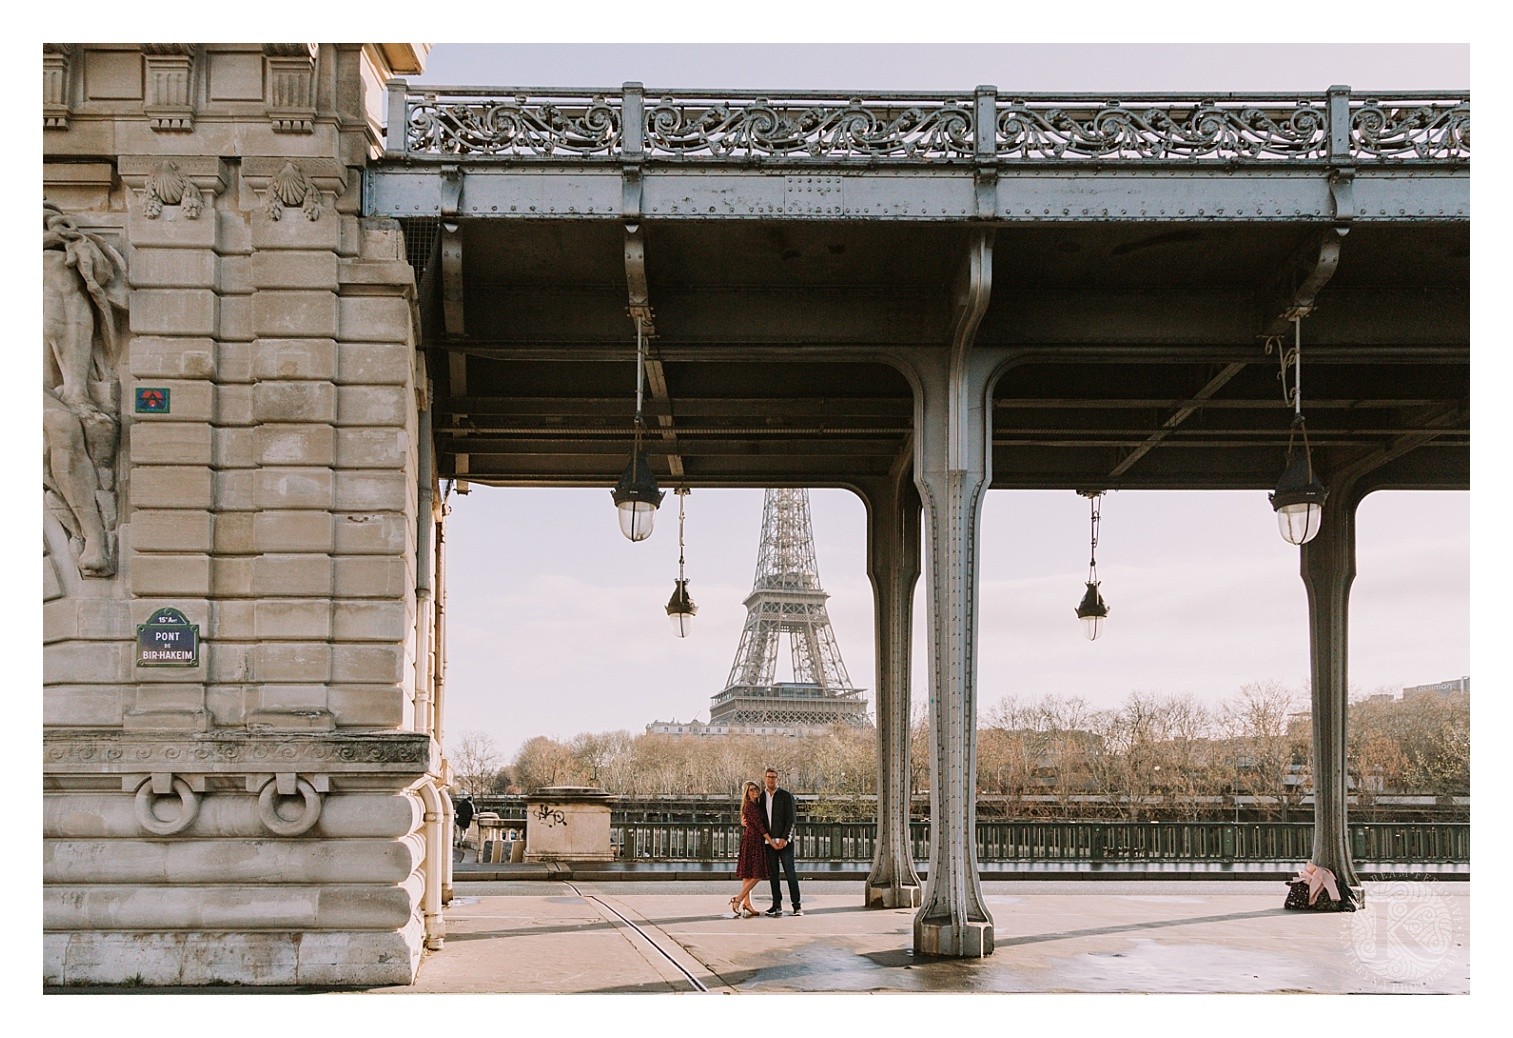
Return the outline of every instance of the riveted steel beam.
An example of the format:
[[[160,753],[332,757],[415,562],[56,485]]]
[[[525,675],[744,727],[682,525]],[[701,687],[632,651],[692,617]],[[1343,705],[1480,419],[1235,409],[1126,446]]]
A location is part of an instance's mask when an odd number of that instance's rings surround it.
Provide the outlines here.
[[[451,164],[441,166],[439,182],[441,231],[438,247],[440,255],[443,330],[446,336],[456,338],[466,336],[463,242],[458,214],[463,192],[463,174],[460,167]],[[447,358],[450,391],[458,395],[467,395],[467,356],[453,351]],[[458,476],[468,471],[469,460],[466,454],[459,454],[453,463]],[[468,493],[467,481],[459,479],[457,488],[460,493]],[[454,422],[462,422],[466,416],[455,416]]]
[[[672,426],[671,403],[664,366],[650,343],[656,334],[646,266],[646,250],[642,214],[643,108],[642,89],[640,83],[626,83],[622,94],[623,133],[621,215],[624,222],[624,254],[628,295],[628,313],[645,339],[644,369],[651,402],[657,407],[656,424],[665,445],[670,475],[676,480],[684,476],[683,460],[676,450],[676,433]]]
[[[464,300],[463,242],[461,234],[455,228],[450,230],[444,229],[440,239],[443,327],[446,335],[450,337],[461,337],[466,335]]]
[[[1408,430],[1391,430],[1392,440],[1333,466],[1334,474],[1340,479],[1356,481],[1418,448],[1448,438],[1461,439],[1469,437],[1469,409],[1448,404],[1436,404],[1422,409],[1414,416],[1416,428]]]
[[[1113,220],[1132,223],[1336,223],[1342,212],[1341,174],[1322,163],[1281,169],[1091,169],[1074,166],[1006,172],[998,167],[991,179],[971,164],[907,170],[770,163],[743,169],[659,165],[649,160],[641,164],[488,166],[465,163],[469,189],[457,215],[472,219],[617,220],[634,210],[637,219],[687,221],[772,219],[919,222],[1082,223]],[[1470,221],[1470,171],[1436,168],[1357,169],[1348,184],[1353,224]],[[364,204],[366,214],[403,217],[442,216],[435,162],[382,160],[370,174]],[[992,213],[983,213],[990,181]]]
[[[670,476],[678,480],[684,475],[683,461],[676,449],[676,433],[673,428],[672,413],[673,408],[663,363],[651,341],[655,333],[646,269],[645,241],[641,224],[628,221],[625,226],[625,260],[629,302],[628,312],[645,337],[644,368],[649,399],[655,409],[656,429],[666,446]]]
[[[913,415],[912,402],[904,398],[838,397],[731,397],[679,399],[676,409],[679,419],[736,418],[748,421],[765,416],[770,420],[779,415],[784,420],[823,418],[848,421],[854,418],[888,418],[906,420]],[[444,414],[458,411],[479,415],[556,416],[563,415],[624,418],[625,405],[624,399],[609,397],[545,397],[472,396],[464,398],[453,398],[438,402],[438,411]],[[670,401],[648,401],[642,409],[647,416],[671,415],[673,410]]]
[[[1180,406],[1163,422],[1161,428],[1151,434],[1140,446],[1135,448],[1109,472],[1110,478],[1115,479],[1123,475],[1141,458],[1167,438],[1171,433],[1199,408],[1195,403]],[[1230,363],[1204,385],[1194,396],[1195,401],[1205,400],[1217,392],[1246,366],[1242,363]]]

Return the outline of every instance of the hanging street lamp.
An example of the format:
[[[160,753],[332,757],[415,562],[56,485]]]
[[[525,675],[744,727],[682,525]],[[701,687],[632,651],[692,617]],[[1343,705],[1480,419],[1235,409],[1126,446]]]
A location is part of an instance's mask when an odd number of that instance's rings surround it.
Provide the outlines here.
[[[1085,594],[1075,611],[1078,618],[1082,621],[1085,635],[1090,640],[1097,640],[1109,610],[1100,593],[1096,569],[1096,550],[1100,517],[1099,499],[1103,491],[1078,491],[1079,495],[1089,498],[1091,514],[1091,541],[1089,571]]]
[[[1313,470],[1305,419],[1301,411],[1301,348],[1300,317],[1293,317],[1295,345],[1281,354],[1281,376],[1284,386],[1284,396],[1294,407],[1294,416],[1289,433],[1286,465],[1274,492],[1268,497],[1276,513],[1282,537],[1291,544],[1301,545],[1313,539],[1321,528],[1323,505],[1329,493]],[[1294,367],[1291,387],[1286,383],[1289,360]],[[1297,440],[1301,440],[1301,450],[1294,449]]]
[[[689,596],[687,587],[688,581],[684,574],[684,500],[689,493],[687,487],[678,487],[675,491],[679,501],[679,571],[674,590],[666,606],[666,612],[676,637],[685,638],[689,635],[697,608]]]
[[[631,458],[612,495],[617,507],[621,532],[632,541],[641,541],[650,536],[654,525],[655,515],[665,495],[659,488],[642,448],[643,425],[644,344],[642,324],[637,320],[637,384],[633,450]]]
[[[1269,497],[1278,518],[1280,534],[1291,544],[1301,545],[1313,539],[1321,527],[1323,506],[1328,493],[1313,471],[1302,418],[1295,419],[1293,430],[1303,434],[1303,450],[1294,452],[1290,442],[1288,462],[1275,490]]]

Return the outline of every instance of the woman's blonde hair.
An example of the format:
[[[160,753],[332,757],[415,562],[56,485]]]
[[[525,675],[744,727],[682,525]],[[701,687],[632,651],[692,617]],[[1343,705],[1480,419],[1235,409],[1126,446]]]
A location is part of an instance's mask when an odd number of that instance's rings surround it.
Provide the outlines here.
[[[760,786],[754,781],[748,780],[743,784],[742,799],[746,799],[749,790],[754,789],[760,791]]]

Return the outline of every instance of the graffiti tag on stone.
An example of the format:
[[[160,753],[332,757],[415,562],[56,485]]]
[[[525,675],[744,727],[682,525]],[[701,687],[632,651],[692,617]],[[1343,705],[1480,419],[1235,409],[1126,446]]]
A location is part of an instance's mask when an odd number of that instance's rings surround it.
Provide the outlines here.
[[[543,822],[549,827],[566,826],[566,819],[564,813],[559,809],[554,808],[547,804],[540,804],[536,810],[536,816],[538,820]]]

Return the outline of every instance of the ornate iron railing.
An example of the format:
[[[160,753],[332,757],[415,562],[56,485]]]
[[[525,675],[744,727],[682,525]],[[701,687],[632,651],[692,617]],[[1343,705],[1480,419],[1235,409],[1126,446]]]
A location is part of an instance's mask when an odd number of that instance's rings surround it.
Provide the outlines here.
[[[1321,95],[1235,94],[1181,97],[1168,94],[1092,95],[1001,95],[992,87],[959,94],[938,93],[853,95],[839,93],[647,90],[634,83],[615,90],[418,87],[397,79],[390,84],[388,150],[391,155],[584,161],[802,161],[832,163],[1121,164],[1153,162],[1469,163],[1470,154],[1470,94],[1410,92],[1356,95],[1340,87]]]
[[[1090,821],[977,823],[977,859],[982,864],[1006,862],[1219,862],[1303,863],[1312,855],[1313,827],[1310,823],[1254,822],[1197,822],[1151,823]],[[629,860],[709,862],[734,861],[741,837],[739,823],[618,822],[611,825],[612,841],[620,857]],[[1406,862],[1429,864],[1469,864],[1470,823],[1414,823],[1355,823],[1348,826],[1353,855],[1359,863]],[[877,829],[874,822],[818,822],[801,824],[797,835],[796,858],[813,862],[871,862]],[[912,822],[910,828],[911,851],[916,860],[929,860],[929,822]]]

